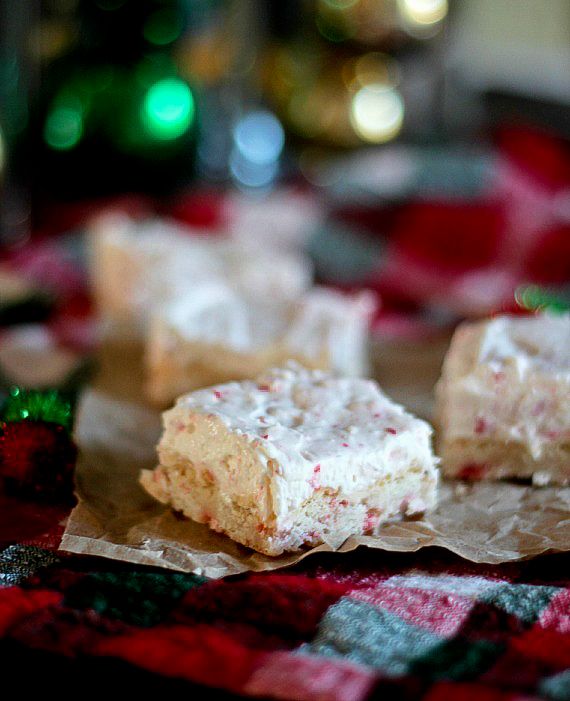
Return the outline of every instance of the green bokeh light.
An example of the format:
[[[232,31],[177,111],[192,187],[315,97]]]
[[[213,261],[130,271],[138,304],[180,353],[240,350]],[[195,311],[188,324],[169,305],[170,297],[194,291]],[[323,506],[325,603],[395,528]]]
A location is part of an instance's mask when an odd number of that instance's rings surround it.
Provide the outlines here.
[[[566,300],[556,295],[552,294],[547,290],[536,285],[522,285],[515,292],[515,299],[519,307],[531,311],[546,311],[552,314],[563,314],[570,311],[570,303]]]
[[[58,150],[70,150],[79,142],[83,134],[83,117],[80,109],[68,106],[56,106],[49,113],[46,120],[44,130],[44,138],[47,144],[52,148]]]
[[[180,35],[183,29],[183,23],[181,15],[174,10],[170,9],[164,9],[151,14],[145,23],[143,33],[146,40],[153,44],[161,46],[169,44],[176,40]]]
[[[166,78],[155,83],[147,90],[142,107],[142,118],[144,126],[153,137],[163,140],[169,140],[176,139],[187,131],[194,118],[195,108],[193,95],[189,87],[182,80],[175,78]]]

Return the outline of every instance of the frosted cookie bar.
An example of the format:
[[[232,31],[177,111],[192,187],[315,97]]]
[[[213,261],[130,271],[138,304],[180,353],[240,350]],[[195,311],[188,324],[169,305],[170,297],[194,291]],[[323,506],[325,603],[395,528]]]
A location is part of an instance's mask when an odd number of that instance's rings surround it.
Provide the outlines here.
[[[254,381],[234,382],[198,391],[179,398],[174,408],[163,414],[164,431],[158,446],[159,466],[153,471],[142,471],[141,484],[151,495],[192,519],[270,556],[325,542],[337,547],[351,534],[373,534],[388,518],[423,512],[435,504],[438,478],[430,443],[431,427],[388,399],[373,381],[334,377],[323,372],[307,370],[291,362],[287,368],[271,370]]]
[[[469,479],[531,478],[535,484],[559,483],[570,483],[570,315],[558,317],[539,315],[532,317],[498,317],[488,321],[464,324],[456,332],[445,360],[441,378],[436,389],[436,418],[440,431],[439,452],[442,457],[444,474]]]
[[[369,322],[377,304],[373,293],[363,292],[351,295],[317,287],[296,300],[239,295],[227,285],[212,283],[156,313],[151,323],[148,335],[146,356],[147,378],[146,392],[150,401],[159,406],[166,406],[181,394],[202,387],[232,380],[251,379],[271,367],[282,365],[290,358],[308,367],[331,370],[347,375],[363,375],[367,371]]]
[[[310,286],[312,279],[312,266],[305,255],[291,251],[276,251],[269,248],[246,244],[221,235],[200,235],[173,222],[163,219],[151,219],[136,221],[124,213],[114,212],[101,215],[90,224],[90,268],[95,301],[101,316],[114,322],[129,324],[144,332],[153,311],[174,300],[190,296],[203,285],[218,281],[228,285],[240,294],[296,298]]]

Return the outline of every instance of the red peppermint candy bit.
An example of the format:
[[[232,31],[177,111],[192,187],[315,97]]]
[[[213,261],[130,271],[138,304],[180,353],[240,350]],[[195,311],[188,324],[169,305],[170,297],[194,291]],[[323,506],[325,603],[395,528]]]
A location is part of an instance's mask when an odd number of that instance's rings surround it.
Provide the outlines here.
[[[397,433],[396,429],[392,428],[393,427],[389,427],[385,429],[386,432],[393,435],[396,435]]]
[[[367,533],[371,531],[378,525],[380,517],[379,510],[372,508],[367,511],[363,524],[363,532]]]
[[[29,420],[0,423],[0,479],[7,494],[31,498],[44,499],[50,501],[71,501],[73,490],[73,474],[77,452],[76,448],[64,426],[46,422]]]
[[[476,434],[481,434],[487,431],[488,425],[486,420],[482,417],[478,416],[477,418],[476,416],[474,430]]]
[[[465,480],[479,480],[483,478],[487,469],[487,465],[474,462],[464,464],[458,473],[458,478]]]
[[[218,399],[222,399],[222,392],[218,391],[219,390],[214,390],[213,392],[215,397]]]

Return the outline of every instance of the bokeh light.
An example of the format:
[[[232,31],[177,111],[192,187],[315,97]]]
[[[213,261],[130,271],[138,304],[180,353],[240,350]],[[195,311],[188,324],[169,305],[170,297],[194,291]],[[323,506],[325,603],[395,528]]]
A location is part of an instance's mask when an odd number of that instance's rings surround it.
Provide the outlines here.
[[[537,312],[542,312],[546,311],[552,314],[562,314],[570,311],[570,303],[550,293],[537,285],[523,285],[518,287],[515,293],[515,301],[519,307],[528,311]]]
[[[233,150],[230,156],[230,171],[237,184],[250,188],[264,188],[270,185],[276,179],[278,172],[278,161],[265,164],[256,164],[252,163],[241,156],[238,151]]]
[[[52,148],[56,150],[69,150],[75,147],[79,142],[83,134],[83,116],[81,108],[68,105],[55,105],[48,114],[44,128],[44,138],[46,143]]]
[[[404,115],[404,104],[401,95],[394,87],[379,83],[372,83],[361,88],[354,96],[352,100],[350,117],[352,125],[355,131],[363,140],[374,143],[383,143],[395,137],[401,131]]]
[[[354,36],[357,29],[357,25],[355,19],[351,10],[358,4],[359,0],[319,0],[315,20],[316,26],[321,35],[331,42],[342,42]]]
[[[170,140],[178,138],[188,130],[193,121],[195,113],[195,107],[193,95],[188,85],[178,78],[166,78],[155,83],[147,90],[142,107],[142,121],[150,135],[161,140]]]
[[[155,45],[160,46],[164,46],[173,42],[181,35],[183,28],[183,20],[181,14],[174,9],[170,8],[165,8],[155,12],[150,15],[145,23],[143,30],[143,34],[146,40]]]
[[[386,54],[378,52],[369,52],[359,57],[354,63],[352,70],[356,84],[360,86],[364,86],[374,83],[395,87],[400,82],[400,70],[398,62],[393,58]]]
[[[242,118],[234,128],[234,140],[237,148],[244,157],[253,163],[262,164],[273,162],[279,158],[284,145],[284,131],[278,119],[270,112],[262,110],[253,112]]]
[[[447,14],[448,10],[448,4],[447,0],[398,0],[398,6],[401,15],[404,21],[411,26],[424,27],[428,27],[437,24],[443,20]]]
[[[239,183],[248,187],[264,187],[270,184],[277,176],[280,157],[284,146],[285,138],[283,127],[275,115],[265,110],[259,110],[250,113],[241,118],[234,127],[233,134],[234,147],[230,157],[230,168],[233,176]]]
[[[337,10],[346,10],[352,7],[357,4],[360,0],[321,0],[321,4],[328,6],[332,9]]]

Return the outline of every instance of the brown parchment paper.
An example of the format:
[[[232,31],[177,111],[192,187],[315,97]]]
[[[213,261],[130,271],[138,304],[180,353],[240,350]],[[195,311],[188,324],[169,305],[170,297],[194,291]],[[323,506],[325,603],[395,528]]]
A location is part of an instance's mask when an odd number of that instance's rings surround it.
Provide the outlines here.
[[[61,546],[63,550],[195,573],[217,578],[247,571],[272,570],[290,565],[315,552],[348,552],[360,546],[389,551],[412,552],[427,546],[441,546],[473,562],[494,564],[531,558],[542,553],[570,550],[570,488],[534,488],[507,483],[478,483],[472,485],[456,482],[443,482],[439,507],[422,520],[387,523],[377,536],[352,537],[342,543],[323,545],[301,553],[272,557],[262,555],[240,545],[200,524],[180,518],[168,508],[152,499],[138,484],[139,470],[155,466],[155,445],[160,433],[160,414],[141,402],[140,350],[134,345],[125,346],[123,342],[119,347],[106,346],[102,358],[101,373],[94,387],[84,393],[77,413],[76,438],[81,450],[76,472],[78,504],[70,515]]]

